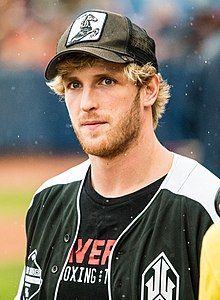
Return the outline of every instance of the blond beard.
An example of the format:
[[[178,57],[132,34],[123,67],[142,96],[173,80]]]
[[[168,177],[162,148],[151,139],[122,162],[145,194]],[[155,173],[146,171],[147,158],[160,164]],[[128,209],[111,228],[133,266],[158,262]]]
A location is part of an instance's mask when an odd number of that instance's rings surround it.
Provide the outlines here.
[[[139,92],[138,92],[132,104],[130,109],[126,112],[117,124],[112,128],[110,132],[108,131],[105,138],[97,145],[88,144],[85,140],[80,132],[74,128],[77,137],[83,149],[87,154],[110,159],[115,157],[121,154],[126,152],[131,145],[134,144],[138,137],[139,136],[141,123],[140,118],[140,101]]]

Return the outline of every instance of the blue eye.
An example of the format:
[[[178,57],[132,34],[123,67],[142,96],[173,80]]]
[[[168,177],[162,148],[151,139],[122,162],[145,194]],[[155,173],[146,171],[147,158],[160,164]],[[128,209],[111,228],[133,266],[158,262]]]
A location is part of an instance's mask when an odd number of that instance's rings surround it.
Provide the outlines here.
[[[69,84],[69,86],[70,88],[75,89],[79,88],[80,87],[80,83],[78,82],[74,82],[76,81],[72,82]]]
[[[102,81],[103,84],[106,85],[111,85],[115,83],[115,81],[113,79],[109,78],[104,78]]]

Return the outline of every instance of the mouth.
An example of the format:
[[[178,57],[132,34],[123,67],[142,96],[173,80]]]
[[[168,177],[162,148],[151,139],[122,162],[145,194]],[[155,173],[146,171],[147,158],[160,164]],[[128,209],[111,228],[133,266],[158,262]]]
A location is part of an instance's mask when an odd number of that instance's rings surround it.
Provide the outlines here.
[[[81,126],[84,128],[89,128],[87,129],[93,130],[97,128],[106,124],[108,123],[106,121],[94,120],[90,120],[88,121],[82,122]]]

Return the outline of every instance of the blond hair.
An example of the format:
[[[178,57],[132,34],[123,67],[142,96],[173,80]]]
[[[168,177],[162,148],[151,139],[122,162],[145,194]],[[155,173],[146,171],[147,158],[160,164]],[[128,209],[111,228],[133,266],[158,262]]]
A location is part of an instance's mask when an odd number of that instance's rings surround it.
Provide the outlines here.
[[[86,66],[93,66],[99,63],[104,60],[87,55],[83,54],[80,54],[73,58],[69,58],[65,60],[60,62],[57,66],[57,76],[51,81],[46,84],[58,95],[62,98],[64,98],[65,92],[64,82],[64,78],[74,69],[80,69]],[[124,73],[127,78],[139,86],[147,86],[147,85],[156,73],[156,69],[149,63],[142,66],[138,65],[134,63],[129,63],[124,66]],[[153,125],[155,130],[158,124],[158,122],[165,110],[165,107],[169,100],[170,96],[170,87],[166,81],[162,77],[159,73],[157,75],[159,79],[159,89],[158,96],[155,102],[152,107]]]

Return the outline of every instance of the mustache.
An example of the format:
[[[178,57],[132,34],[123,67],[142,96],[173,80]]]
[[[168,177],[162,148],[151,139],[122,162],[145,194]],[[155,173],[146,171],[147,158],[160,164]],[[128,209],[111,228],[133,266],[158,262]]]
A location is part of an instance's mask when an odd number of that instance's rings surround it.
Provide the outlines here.
[[[95,112],[90,112],[88,113],[84,113],[84,114],[80,116],[78,120],[80,125],[83,125],[85,122],[94,121],[94,120],[98,122],[108,122],[110,120],[110,116],[105,114],[100,115]]]

